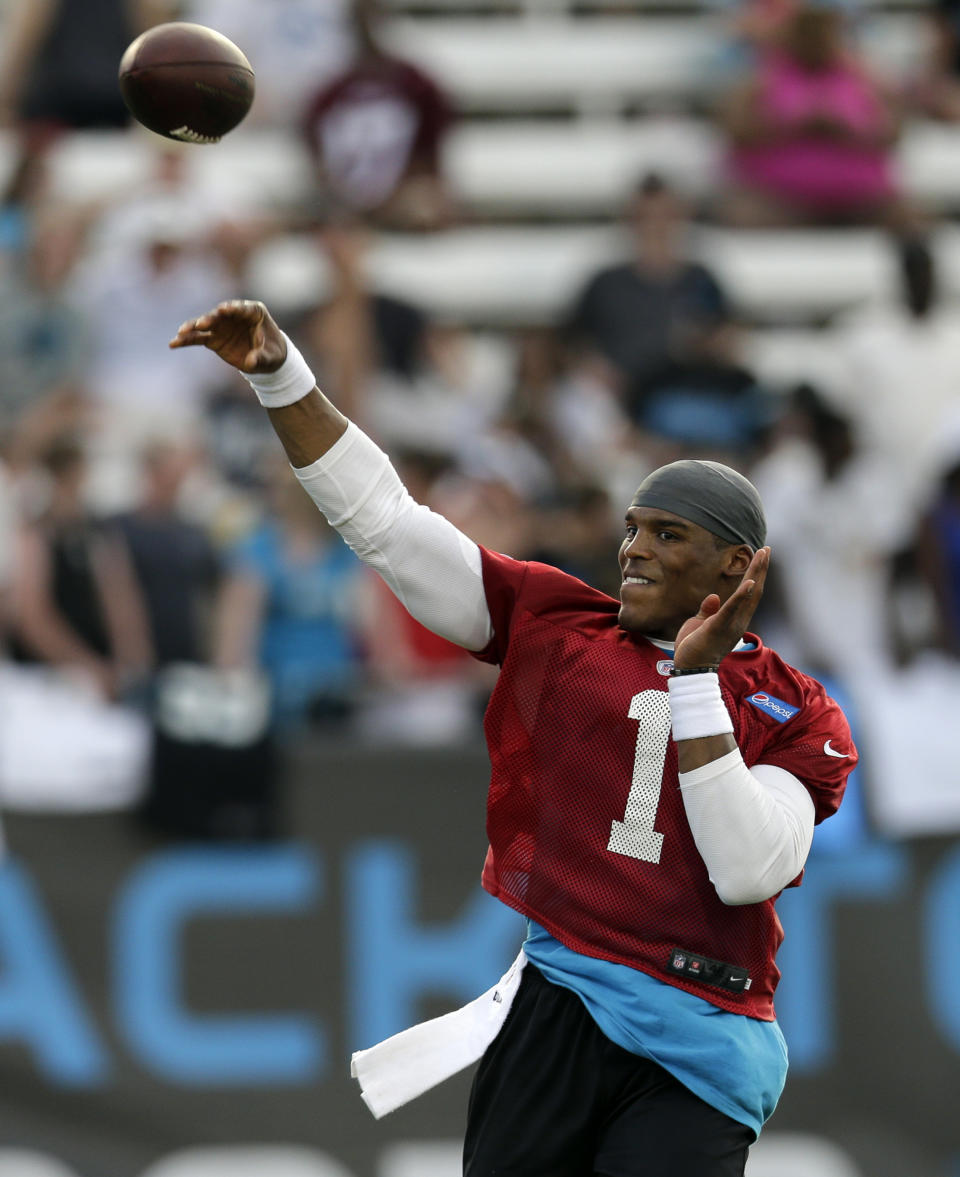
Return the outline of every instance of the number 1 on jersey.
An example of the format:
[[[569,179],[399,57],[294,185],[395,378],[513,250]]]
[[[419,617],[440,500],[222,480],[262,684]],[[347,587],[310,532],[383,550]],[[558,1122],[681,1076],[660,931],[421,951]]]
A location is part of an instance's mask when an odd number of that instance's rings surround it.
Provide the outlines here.
[[[616,820],[612,822],[607,849],[612,852],[653,863],[659,863],[664,835],[653,829],[660,798],[666,757],[671,731],[671,719],[668,693],[662,691],[645,690],[632,697],[628,715],[639,722],[631,786],[623,821]]]

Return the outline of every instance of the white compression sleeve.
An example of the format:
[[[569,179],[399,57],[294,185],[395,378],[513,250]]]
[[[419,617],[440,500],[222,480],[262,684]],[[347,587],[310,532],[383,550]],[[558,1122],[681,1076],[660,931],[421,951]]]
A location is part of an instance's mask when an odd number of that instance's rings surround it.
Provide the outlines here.
[[[407,610],[428,629],[469,650],[482,650],[492,635],[492,626],[484,592],[480,548],[449,521],[411,498],[385,453],[352,422],[343,435],[316,463],[293,471],[320,510],[359,557],[379,573]]]
[[[772,765],[759,764],[748,770],[738,748],[708,764],[679,776],[682,799],[695,843],[722,902],[732,905],[759,902],[778,893],[801,872],[812,841],[815,814],[812,799],[803,784],[789,772]]]

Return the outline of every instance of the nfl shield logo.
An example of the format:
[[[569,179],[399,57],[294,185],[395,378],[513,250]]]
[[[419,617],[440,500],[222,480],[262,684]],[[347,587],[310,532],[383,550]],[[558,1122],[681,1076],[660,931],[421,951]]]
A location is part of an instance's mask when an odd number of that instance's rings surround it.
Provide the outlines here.
[[[663,676],[669,676],[673,668],[674,664],[673,659],[662,659],[657,662],[656,667],[659,674]]]
[[[679,969],[683,969],[686,964],[686,958],[684,954],[680,953],[675,953],[672,960],[672,967]]]

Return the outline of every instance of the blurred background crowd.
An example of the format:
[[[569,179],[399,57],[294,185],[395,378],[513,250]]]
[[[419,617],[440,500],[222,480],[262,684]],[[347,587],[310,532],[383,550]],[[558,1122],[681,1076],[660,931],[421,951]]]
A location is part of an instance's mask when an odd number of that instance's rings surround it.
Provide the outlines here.
[[[349,1052],[484,989],[516,952],[515,917],[479,893],[485,759],[481,723],[494,672],[419,627],[327,525],[301,490],[246,383],[209,352],[166,347],[180,323],[229,298],[262,299],[305,354],[326,393],[388,451],[412,493],[492,549],[553,563],[616,595],[624,508],[647,471],[680,456],[719,458],[753,478],[766,500],[774,563],[754,628],[788,660],[820,677],[849,713],[862,757],[839,815],[818,829],[806,885],[782,897],[784,983],[777,996],[793,1067],[784,1103],[750,1159],[754,1177],[958,1177],[960,1145],[949,1103],[960,1045],[960,801],[954,736],[960,688],[960,0],[0,0],[0,797],[11,853],[0,863],[0,1177],[218,1177],[255,1172],[287,1177],[446,1177],[458,1171],[463,1090],[443,1091],[374,1126],[346,1074]],[[182,146],[130,124],[116,87],[120,54],[138,31],[173,18],[208,24],[236,41],[256,69],[257,98],[246,122],[215,146]],[[260,1146],[300,1140],[330,1155],[266,1160]],[[177,1162],[156,1158],[197,1144],[218,1154]]]
[[[270,833],[278,748],[309,734],[430,746],[479,738],[488,670],[419,627],[324,523],[291,476],[263,414],[240,379],[210,354],[166,350],[177,325],[227,297],[263,298],[309,359],[326,393],[389,451],[412,493],[491,548],[553,563],[616,595],[623,508],[646,471],[679,456],[715,457],[749,474],[767,501],[775,571],[755,626],[784,656],[856,698],[858,682],[916,699],[917,667],[950,706],[960,689],[960,313],[953,215],[960,211],[960,8],[954,0],[76,0],[4,0],[0,25],[0,693],[0,800],[23,809],[136,806],[168,828],[220,837]],[[115,82],[120,53],[136,32],[168,18],[217,27],[244,48],[257,73],[257,99],[247,123],[216,147],[182,147],[129,125]],[[215,758],[233,758],[232,796],[196,798]]]

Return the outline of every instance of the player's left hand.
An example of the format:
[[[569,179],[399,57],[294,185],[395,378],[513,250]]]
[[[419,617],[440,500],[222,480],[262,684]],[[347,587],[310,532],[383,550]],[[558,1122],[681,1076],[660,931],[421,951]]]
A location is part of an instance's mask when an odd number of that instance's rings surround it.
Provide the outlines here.
[[[745,632],[762,595],[770,558],[770,548],[765,546],[756,552],[738,587],[724,603],[717,594],[710,594],[703,601],[697,614],[686,621],[678,632],[675,644],[674,665],[678,668],[688,668],[716,665],[734,648]]]

